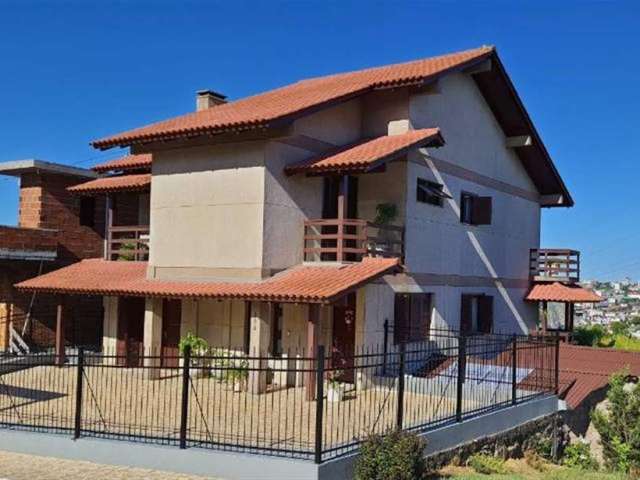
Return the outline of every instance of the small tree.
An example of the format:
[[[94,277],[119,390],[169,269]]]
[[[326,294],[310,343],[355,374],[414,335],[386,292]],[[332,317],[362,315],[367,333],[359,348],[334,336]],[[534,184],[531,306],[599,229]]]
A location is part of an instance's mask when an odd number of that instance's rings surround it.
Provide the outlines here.
[[[595,428],[600,434],[603,451],[607,466],[612,469],[625,472],[640,471],[640,388],[636,385],[627,386],[628,371],[624,370],[615,374],[611,378],[607,395],[608,404],[605,410],[592,412],[592,418]]]

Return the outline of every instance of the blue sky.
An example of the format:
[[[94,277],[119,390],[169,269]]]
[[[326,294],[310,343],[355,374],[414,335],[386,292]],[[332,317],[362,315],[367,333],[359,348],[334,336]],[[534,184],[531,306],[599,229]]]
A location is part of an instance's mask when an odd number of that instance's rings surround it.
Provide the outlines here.
[[[195,90],[212,87],[234,99],[307,77],[419,58],[489,44],[495,45],[538,129],[577,203],[573,209],[544,209],[542,245],[582,249],[584,276],[601,278],[640,277],[640,227],[638,207],[640,141],[638,137],[640,102],[640,2],[503,1],[487,2],[239,2],[97,2],[0,1],[0,160],[35,158],[85,166],[120,155],[118,151],[99,152],[88,146],[91,139],[193,110]],[[17,205],[16,181],[0,177],[0,223],[15,224]]]

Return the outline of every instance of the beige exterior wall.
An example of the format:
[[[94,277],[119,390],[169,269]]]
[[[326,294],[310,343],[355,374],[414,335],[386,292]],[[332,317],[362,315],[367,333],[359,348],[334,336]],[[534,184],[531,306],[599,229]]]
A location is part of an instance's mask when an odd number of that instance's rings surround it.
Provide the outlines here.
[[[152,243],[150,257],[151,275],[160,278],[260,278],[262,274],[262,251],[264,200],[264,141],[242,143],[154,152],[151,203],[151,233]]]

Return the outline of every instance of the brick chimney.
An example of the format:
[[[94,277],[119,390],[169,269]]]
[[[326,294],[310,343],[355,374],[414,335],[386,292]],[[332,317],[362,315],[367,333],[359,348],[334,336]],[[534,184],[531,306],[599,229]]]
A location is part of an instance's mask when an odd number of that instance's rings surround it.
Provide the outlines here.
[[[198,90],[196,98],[196,110],[201,111],[226,103],[226,96],[212,90]]]

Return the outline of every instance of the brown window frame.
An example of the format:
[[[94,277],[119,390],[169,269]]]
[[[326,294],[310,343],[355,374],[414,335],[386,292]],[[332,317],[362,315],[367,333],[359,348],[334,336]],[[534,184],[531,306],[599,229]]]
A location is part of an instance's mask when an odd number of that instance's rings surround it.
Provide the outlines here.
[[[443,191],[444,185],[433,181],[422,178],[417,178],[416,185],[416,201],[419,203],[424,203],[435,206],[443,207],[445,198],[449,196]]]
[[[459,329],[461,333],[468,335],[489,334],[493,333],[494,321],[493,309],[494,299],[494,295],[480,294],[475,294],[461,294],[461,312]],[[476,310],[475,329],[473,314],[472,303],[475,298],[476,302]]]
[[[419,293],[396,293],[394,300],[394,344],[417,342],[428,340],[431,328],[431,324],[433,308],[433,293],[429,292],[423,292]]]
[[[468,191],[462,191],[460,197],[460,222],[467,225],[488,225],[492,224],[492,197],[479,195]]]

